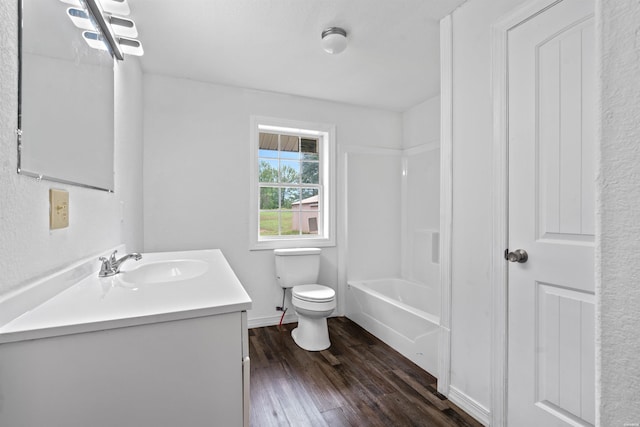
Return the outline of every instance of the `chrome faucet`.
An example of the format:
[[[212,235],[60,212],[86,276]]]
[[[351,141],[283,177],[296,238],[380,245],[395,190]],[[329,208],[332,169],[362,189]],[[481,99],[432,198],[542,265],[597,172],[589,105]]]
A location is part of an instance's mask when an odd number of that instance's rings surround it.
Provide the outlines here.
[[[132,258],[137,261],[141,259],[142,255],[138,253],[127,254],[119,259],[116,259],[117,250],[115,250],[108,259],[104,257],[100,257],[99,259],[102,263],[101,268],[99,273],[99,277],[109,277],[120,273],[120,268],[123,263],[128,260]]]

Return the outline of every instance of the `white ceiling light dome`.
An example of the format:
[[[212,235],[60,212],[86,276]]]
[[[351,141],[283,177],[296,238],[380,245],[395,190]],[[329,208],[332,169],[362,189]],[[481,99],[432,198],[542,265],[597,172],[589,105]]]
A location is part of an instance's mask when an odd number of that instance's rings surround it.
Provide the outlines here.
[[[322,33],[322,46],[325,51],[330,54],[338,54],[345,50],[347,46],[347,35],[346,31],[342,28],[338,27],[332,27],[325,29]]]

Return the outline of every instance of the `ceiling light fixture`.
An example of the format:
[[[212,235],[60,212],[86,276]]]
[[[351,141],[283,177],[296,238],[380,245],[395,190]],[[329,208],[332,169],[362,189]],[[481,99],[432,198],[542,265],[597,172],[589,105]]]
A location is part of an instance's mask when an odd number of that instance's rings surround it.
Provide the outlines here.
[[[325,51],[330,54],[338,54],[345,50],[347,46],[347,34],[345,30],[339,27],[331,27],[324,30],[321,35],[322,39],[322,46]]]

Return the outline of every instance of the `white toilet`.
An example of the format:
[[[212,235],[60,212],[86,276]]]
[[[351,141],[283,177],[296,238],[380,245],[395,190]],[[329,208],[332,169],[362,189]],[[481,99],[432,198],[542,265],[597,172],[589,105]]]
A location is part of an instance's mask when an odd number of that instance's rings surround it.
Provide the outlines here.
[[[309,351],[318,351],[326,349],[330,346],[327,324],[327,318],[336,307],[335,292],[332,288],[316,284],[319,274],[321,248],[297,248],[295,249],[274,249],[277,282],[285,289],[292,288],[292,303],[298,316],[298,327],[292,331],[292,337],[298,346]]]

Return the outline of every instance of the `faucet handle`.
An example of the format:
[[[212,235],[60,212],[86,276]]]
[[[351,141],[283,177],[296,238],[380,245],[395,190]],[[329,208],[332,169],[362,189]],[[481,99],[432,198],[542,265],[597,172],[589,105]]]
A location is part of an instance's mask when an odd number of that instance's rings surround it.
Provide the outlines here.
[[[101,268],[99,273],[99,277],[107,277],[113,275],[113,269],[110,260],[104,257],[100,257],[99,259],[102,263]]]
[[[116,250],[114,250],[110,257],[110,260],[109,260],[112,266],[115,265],[116,261],[116,255],[118,251]]]

